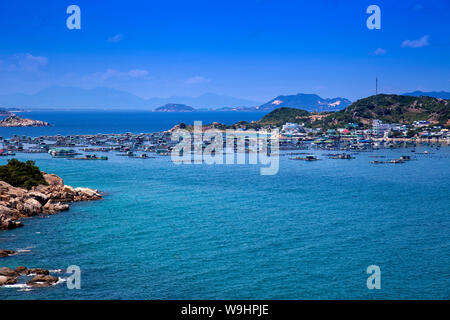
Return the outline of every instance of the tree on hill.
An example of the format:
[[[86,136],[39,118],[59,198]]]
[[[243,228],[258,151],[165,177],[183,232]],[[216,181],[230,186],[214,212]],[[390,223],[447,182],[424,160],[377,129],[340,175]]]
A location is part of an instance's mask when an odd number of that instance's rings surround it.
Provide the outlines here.
[[[34,186],[43,185],[48,185],[38,167],[36,166],[34,161],[29,160],[25,162],[22,162],[16,159],[10,159],[6,165],[0,166],[0,181],[4,181],[11,185],[15,187],[19,187],[23,188],[30,189]]]

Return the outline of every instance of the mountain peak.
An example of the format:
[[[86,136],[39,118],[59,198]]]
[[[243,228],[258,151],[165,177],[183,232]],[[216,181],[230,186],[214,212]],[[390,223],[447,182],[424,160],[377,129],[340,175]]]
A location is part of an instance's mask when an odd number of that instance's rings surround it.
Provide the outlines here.
[[[264,111],[271,111],[277,108],[283,107],[306,110],[307,111],[316,111],[320,112],[323,111],[338,111],[343,109],[351,104],[350,100],[343,98],[323,98],[318,95],[314,94],[309,94],[300,93],[293,95],[281,95],[258,107],[258,109]]]

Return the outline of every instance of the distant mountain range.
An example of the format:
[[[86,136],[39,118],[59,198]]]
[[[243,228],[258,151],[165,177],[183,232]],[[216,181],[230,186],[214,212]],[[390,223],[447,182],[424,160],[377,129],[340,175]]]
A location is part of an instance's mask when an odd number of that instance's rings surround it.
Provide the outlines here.
[[[192,106],[195,110],[202,111],[212,110],[219,111],[252,112],[269,112],[283,107],[306,110],[310,112],[341,111],[353,103],[348,99],[339,97],[333,98],[323,98],[315,94],[309,94],[281,95],[265,103],[210,93],[206,93],[197,97],[181,96],[175,96],[164,98],[153,98],[145,99],[130,93],[110,88],[100,87],[92,89],[86,89],[75,87],[54,86],[42,90],[34,94],[22,94],[0,95],[0,108],[67,108],[118,109],[123,108],[141,110],[150,110],[170,104]],[[403,96],[427,96],[435,98],[450,99],[450,92],[429,92],[415,91],[403,94]]]
[[[409,96],[413,96],[417,97],[421,96],[425,96],[443,99],[450,99],[450,92],[441,91],[439,92],[434,91],[432,92],[414,91],[415,92],[406,93],[402,95]]]
[[[198,111],[192,107],[182,104],[176,104],[170,103],[172,104],[167,104],[163,106],[157,108],[152,112],[193,112]]]
[[[285,107],[305,110],[311,112],[315,111],[319,112],[328,111],[338,111],[344,109],[351,104],[351,101],[347,99],[338,97],[329,99],[322,98],[315,94],[300,94],[293,95],[279,96],[260,106],[258,109],[262,111],[271,111],[277,108]]]
[[[51,108],[101,108],[116,109],[120,108],[139,109],[152,109],[169,103],[184,104],[202,108],[214,109],[226,107],[244,106],[248,107],[260,105],[261,102],[254,101],[210,93],[206,93],[197,97],[181,96],[174,96],[166,98],[155,98],[145,99],[137,96],[130,93],[110,88],[100,87],[92,89],[86,89],[75,87],[70,87],[54,86],[42,90],[35,94],[22,94],[0,95],[0,107]]]

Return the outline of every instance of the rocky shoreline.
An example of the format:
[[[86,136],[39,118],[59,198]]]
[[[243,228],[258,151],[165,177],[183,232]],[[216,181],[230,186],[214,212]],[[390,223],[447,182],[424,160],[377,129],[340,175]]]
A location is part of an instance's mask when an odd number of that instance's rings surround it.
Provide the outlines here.
[[[15,269],[4,267],[0,268],[0,287],[6,285],[12,285],[17,284],[21,277],[25,277],[25,284],[30,287],[47,287],[58,283],[59,279],[58,277],[51,275],[49,270],[37,268],[33,268],[29,269],[22,266],[20,266]]]
[[[34,187],[30,190],[12,186],[4,181],[0,181],[0,230],[12,229],[23,226],[23,224],[20,219],[40,215],[51,215],[61,211],[69,210],[69,203],[73,202],[99,200],[103,196],[96,190],[85,188],[74,188],[64,184],[61,178],[53,174],[49,174],[42,172],[44,178],[48,185],[41,185]]]
[[[53,174],[49,174],[42,172],[44,178],[48,185],[38,185],[29,190],[12,186],[4,181],[0,181],[0,230],[7,230],[17,228],[23,226],[22,219],[40,215],[52,215],[69,209],[69,203],[83,201],[90,201],[102,199],[102,195],[96,190],[85,188],[74,188],[65,184],[61,178]],[[44,269],[28,269],[25,267],[19,267],[14,270],[9,268],[0,268],[0,287],[4,285],[16,284],[19,278],[24,275],[34,277],[26,281],[27,285],[33,287],[45,287],[58,283],[58,278],[49,274],[49,271]],[[0,258],[11,256],[17,253],[12,250],[0,249]]]
[[[49,126],[51,125],[47,122],[39,120],[35,120],[24,118],[22,118],[14,114],[13,114],[8,117],[0,121],[0,127],[36,127]]]

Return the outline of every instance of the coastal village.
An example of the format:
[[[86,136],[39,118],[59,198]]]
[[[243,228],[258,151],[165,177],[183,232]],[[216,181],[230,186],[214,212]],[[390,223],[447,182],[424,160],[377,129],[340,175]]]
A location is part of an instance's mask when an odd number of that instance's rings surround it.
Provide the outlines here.
[[[211,130],[222,136],[224,149],[228,148],[226,135],[231,133],[244,139],[244,150],[240,149],[236,142],[232,147],[232,153],[244,152],[248,153],[265,152],[269,155],[284,156],[289,160],[312,162],[324,159],[339,160],[353,160],[361,153],[372,152],[368,157],[372,165],[389,164],[401,164],[417,159],[416,154],[432,155],[443,146],[448,146],[450,142],[450,133],[448,121],[444,123],[426,119],[394,123],[375,118],[370,121],[356,122],[334,121],[334,125],[317,125],[330,117],[330,113],[309,113],[303,110],[287,108],[279,108],[269,113],[260,120],[248,123],[243,121],[230,125],[215,122],[201,127],[202,133]],[[81,161],[106,161],[114,157],[148,160],[170,156],[179,141],[171,140],[175,131],[181,129],[188,133],[194,133],[194,126],[181,123],[166,131],[146,133],[106,133],[71,135],[45,135],[36,137],[21,135],[14,135],[10,137],[0,137],[0,156],[8,159],[8,166],[19,162],[15,157],[26,157],[31,154],[42,154],[58,161],[76,160]],[[13,186],[4,181],[0,181],[0,230],[14,229],[23,226],[23,219],[39,215],[51,215],[68,209],[71,202],[98,200],[102,198],[102,193],[97,190],[67,186],[58,176],[41,172],[44,182],[29,189]],[[23,283],[30,287],[48,287],[59,283],[61,279],[49,270],[20,266],[15,269],[0,268],[0,286],[8,286]],[[0,126],[12,127],[51,126],[51,124],[40,120],[24,119],[15,115],[10,115],[0,122]],[[279,145],[276,150],[264,149],[251,141],[256,138],[265,140],[268,146],[271,139],[275,139]],[[403,154],[398,158],[390,159],[376,152],[382,149],[401,149]],[[206,139],[200,139],[200,148],[194,148],[194,144],[199,143],[192,139],[191,150],[205,150],[213,141]],[[14,250],[0,249],[0,258],[16,255]],[[420,149],[416,151],[416,147],[425,147]]]
[[[286,122],[280,127],[272,125],[266,125],[257,129],[249,128],[244,124],[239,124],[233,129],[229,129],[246,137],[246,152],[252,152],[249,148],[251,137],[255,134],[268,134],[277,129],[277,137],[280,143],[280,150],[297,150],[318,149],[334,151],[368,151],[383,148],[391,148],[410,147],[413,153],[417,144],[424,144],[436,149],[450,142],[450,130],[426,121],[416,121],[410,125],[390,124],[384,123],[380,120],[373,120],[371,128],[361,129],[355,123],[349,123],[341,128],[324,130],[320,128],[313,128],[301,123]],[[156,156],[168,156],[178,142],[171,140],[173,130],[182,128],[190,130],[192,127],[181,124],[167,131],[161,132],[134,134],[134,133],[79,135],[61,136],[63,135],[33,137],[15,135],[9,138],[0,138],[0,156],[7,157],[12,157],[18,154],[45,153],[54,158],[63,158],[73,160],[108,160],[107,152],[130,158],[150,159]],[[203,126],[203,130],[215,129],[225,134],[227,126],[217,123]],[[412,129],[417,133],[413,136],[407,136]],[[210,142],[203,141],[202,148],[206,147]]]

